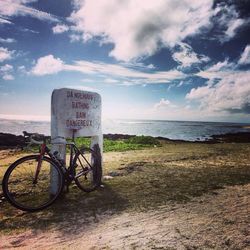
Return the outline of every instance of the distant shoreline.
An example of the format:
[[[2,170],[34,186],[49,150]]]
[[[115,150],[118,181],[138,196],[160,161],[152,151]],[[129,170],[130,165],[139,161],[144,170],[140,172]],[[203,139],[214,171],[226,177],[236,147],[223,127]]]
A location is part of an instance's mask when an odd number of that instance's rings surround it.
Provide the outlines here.
[[[250,129],[250,125],[245,125],[247,126],[242,126],[242,128],[246,129]]]
[[[250,131],[248,132],[244,132],[228,133],[216,135],[212,135],[211,138],[207,138],[204,140],[196,140],[192,141],[186,140],[176,139],[172,139],[165,137],[158,136],[156,137],[150,136],[152,137],[161,140],[179,143],[177,142],[188,143],[227,143],[250,143]],[[103,134],[104,138],[112,140],[127,139],[132,138],[130,137],[134,137],[137,135],[119,134]],[[250,125],[249,128],[250,130]]]
[[[207,138],[206,140],[197,140],[193,141],[183,140],[170,139],[165,137],[153,137],[157,139],[168,142],[179,143],[203,143],[207,144],[220,143],[250,143],[250,132],[238,132],[236,133],[229,133],[217,135],[212,135],[211,138]],[[0,149],[9,149],[19,147],[23,147],[26,145],[24,136],[20,135],[16,135],[8,133],[1,133],[0,131]],[[104,139],[114,140],[112,141],[128,139],[132,137],[135,137],[137,135],[119,134],[105,134],[103,135]],[[246,126],[249,128],[250,130],[250,126]]]
[[[172,140],[176,141],[180,140],[185,141],[202,141],[211,140],[213,135],[231,133],[246,132],[250,132],[250,123],[234,123],[212,122],[204,122],[164,121],[142,120],[134,120],[115,119],[113,120],[107,120],[102,122],[102,130],[105,135],[110,133],[115,134],[140,135],[150,136],[155,137],[159,136],[167,140]],[[22,131],[34,132],[41,133],[46,135],[50,135],[50,122],[23,121],[23,122],[18,121],[2,120],[0,118],[0,132],[4,133],[8,133],[16,135],[22,135]]]

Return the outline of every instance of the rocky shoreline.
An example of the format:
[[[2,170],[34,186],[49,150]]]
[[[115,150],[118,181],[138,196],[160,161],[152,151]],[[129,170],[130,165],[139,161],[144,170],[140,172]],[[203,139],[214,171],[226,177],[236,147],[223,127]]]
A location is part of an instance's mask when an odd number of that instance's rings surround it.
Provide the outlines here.
[[[195,140],[197,141],[192,141],[192,143],[206,143],[210,144],[217,143],[250,143],[250,132],[240,132],[236,133],[230,133],[218,135],[214,135],[210,138],[205,140],[206,141]],[[25,139],[25,137],[21,135],[15,135],[8,133],[0,133],[0,148],[3,149],[21,147],[21,148],[26,146]],[[114,140],[128,139],[135,136],[136,135],[120,134],[104,134],[104,138],[116,141]],[[170,142],[181,143],[190,143],[190,141],[180,140],[175,140],[163,137],[155,137],[156,139],[165,141]]]

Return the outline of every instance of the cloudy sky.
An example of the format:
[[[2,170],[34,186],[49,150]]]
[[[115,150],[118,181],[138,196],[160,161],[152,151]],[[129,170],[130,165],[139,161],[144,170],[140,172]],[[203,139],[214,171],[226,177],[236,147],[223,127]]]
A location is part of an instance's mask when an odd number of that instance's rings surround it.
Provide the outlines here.
[[[37,119],[50,119],[50,100],[53,89],[66,87],[94,91],[102,94],[103,106],[103,117],[108,118],[122,118],[184,120],[223,121],[250,122],[250,0],[244,0],[201,0],[80,0],[0,0],[0,118]]]

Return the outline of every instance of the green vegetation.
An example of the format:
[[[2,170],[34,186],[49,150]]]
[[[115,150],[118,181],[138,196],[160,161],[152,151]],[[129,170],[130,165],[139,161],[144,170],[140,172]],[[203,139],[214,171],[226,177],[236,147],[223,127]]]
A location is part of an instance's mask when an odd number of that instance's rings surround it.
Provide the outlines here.
[[[161,145],[160,141],[157,139],[153,137],[149,136],[134,136],[128,139],[119,139],[115,140],[107,139],[105,138],[103,142],[103,151],[106,152],[121,152],[131,150],[138,150],[153,147],[160,147]],[[75,139],[76,146],[78,147],[85,146],[90,147],[90,143],[91,139],[89,138],[83,137],[79,137]],[[28,148],[30,149],[24,148],[25,152],[29,153],[31,149],[36,154],[39,150],[39,146],[35,145],[33,145]],[[71,142],[71,139],[67,140]],[[68,150],[69,153],[69,147],[67,150]]]
[[[159,139],[158,141],[156,138],[149,136],[145,136],[141,135],[143,136],[135,136],[130,138],[124,141],[127,143],[130,144],[147,145],[152,146],[156,145],[154,146],[160,145]]]
[[[103,147],[104,151],[104,152],[108,152],[112,151],[119,152],[130,150],[137,150],[146,148],[159,146],[161,145],[159,141],[159,140],[149,136],[135,136],[128,139],[122,139],[116,140],[104,139]],[[90,138],[76,138],[76,143],[79,148],[81,145],[85,145],[89,146],[90,144]]]

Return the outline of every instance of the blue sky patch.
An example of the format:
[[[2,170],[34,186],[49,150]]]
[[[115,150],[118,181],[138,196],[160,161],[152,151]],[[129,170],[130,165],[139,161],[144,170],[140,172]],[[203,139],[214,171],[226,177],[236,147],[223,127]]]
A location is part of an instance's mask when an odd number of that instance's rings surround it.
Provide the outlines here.
[[[217,1],[207,0],[199,1],[183,0],[179,1],[165,0],[146,1],[142,0],[113,1],[107,0],[47,0],[5,0],[0,3],[0,118],[50,120],[50,99],[53,89],[67,87],[99,92],[102,96],[104,118],[120,118],[219,121],[250,122],[250,3],[244,0],[232,1]]]

